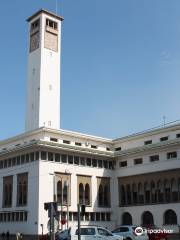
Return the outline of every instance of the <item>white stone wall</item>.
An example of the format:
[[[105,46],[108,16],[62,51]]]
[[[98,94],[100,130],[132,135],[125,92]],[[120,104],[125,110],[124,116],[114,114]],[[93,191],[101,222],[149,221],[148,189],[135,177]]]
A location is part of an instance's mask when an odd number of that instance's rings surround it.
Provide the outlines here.
[[[86,175],[92,176],[91,180],[92,186],[92,207],[86,207],[86,212],[100,212],[98,211],[107,212],[113,212],[115,208],[114,203],[115,196],[113,174],[113,170],[107,170],[95,168],[90,168],[82,166],[78,166],[66,164],[60,164],[52,162],[41,161],[40,165],[40,169],[39,176],[40,174],[39,189],[39,233],[41,233],[41,229],[40,224],[44,224],[44,231],[47,232],[47,225],[48,217],[47,213],[44,209],[44,202],[49,202],[53,201],[53,177],[50,173],[58,172],[65,173],[67,170],[71,175],[71,204],[68,211],[77,211],[77,174]],[[97,207],[97,177],[111,177],[111,208],[101,208]],[[112,229],[115,224],[115,217],[112,213],[112,221],[110,222],[104,221],[106,222],[97,222],[97,224],[102,224],[107,227]],[[83,222],[84,225],[88,222]],[[73,224],[72,222],[69,223]]]
[[[37,232],[38,225],[36,224],[38,217],[38,200],[39,196],[38,195],[39,191],[38,186],[38,179],[39,181],[38,173],[39,163],[38,161],[34,161],[34,162],[23,165],[21,165],[11,168],[0,170],[0,187],[1,191],[0,192],[0,212],[7,211],[11,212],[24,210],[28,212],[28,221],[26,222],[1,222],[0,225],[0,232],[7,231],[9,230],[11,234],[15,234],[18,230],[19,231],[25,234],[36,234]],[[24,173],[28,171],[28,202],[27,206],[18,207],[16,204],[17,194],[16,196],[17,188],[17,174]],[[11,208],[2,208],[2,204],[3,182],[3,176],[10,176],[8,175],[13,175],[13,204]]]

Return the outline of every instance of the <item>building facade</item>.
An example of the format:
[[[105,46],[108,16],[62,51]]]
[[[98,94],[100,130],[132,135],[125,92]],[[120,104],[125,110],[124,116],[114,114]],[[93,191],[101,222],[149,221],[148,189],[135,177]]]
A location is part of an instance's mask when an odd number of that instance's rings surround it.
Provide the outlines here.
[[[9,230],[13,234],[19,231],[26,235],[39,235],[48,232],[48,214],[44,209],[44,202],[58,201],[59,220],[66,219],[67,223],[63,226],[58,226],[65,228],[71,225],[77,225],[77,203],[86,204],[86,215],[81,219],[83,224],[97,224],[112,229],[121,224],[134,224],[138,225],[155,224],[160,227],[172,228],[177,231],[180,221],[180,124],[172,125],[113,140],[69,131],[61,130],[59,126],[60,112],[60,51],[61,25],[63,18],[44,10],[40,10],[28,19],[29,25],[29,51],[27,108],[25,133],[0,142],[0,232]]]

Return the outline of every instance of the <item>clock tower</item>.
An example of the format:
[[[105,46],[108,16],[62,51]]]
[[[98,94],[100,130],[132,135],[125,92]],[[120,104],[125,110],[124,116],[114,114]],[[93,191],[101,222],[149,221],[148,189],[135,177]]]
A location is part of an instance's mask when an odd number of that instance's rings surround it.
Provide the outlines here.
[[[36,13],[27,20],[29,24],[29,37],[28,60],[28,70],[27,93],[26,121],[26,131],[30,131],[44,126],[49,128],[60,129],[60,66],[61,44],[61,25],[63,18],[52,13],[48,11],[42,9]]]

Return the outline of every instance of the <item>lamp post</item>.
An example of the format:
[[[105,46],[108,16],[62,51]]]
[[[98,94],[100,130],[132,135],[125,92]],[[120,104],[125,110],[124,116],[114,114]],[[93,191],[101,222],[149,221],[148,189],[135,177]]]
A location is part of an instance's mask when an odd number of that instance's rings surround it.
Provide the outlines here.
[[[63,227],[62,221],[63,213],[63,182],[62,177],[58,176],[58,177],[61,181],[61,204],[60,202],[61,206],[61,231]],[[57,189],[55,181],[55,178],[56,174],[52,173],[48,174],[53,176],[53,201],[56,202],[57,202],[58,198],[57,200]],[[59,218],[58,220],[58,229],[59,227]]]
[[[50,235],[52,230],[52,236],[51,239],[54,240],[55,239],[54,224],[54,217],[52,213],[52,208],[51,206],[50,215]],[[56,196],[55,181],[55,174],[53,173],[49,173],[49,175],[53,176],[53,202],[56,202]],[[52,226],[52,229],[51,228]]]
[[[66,168],[65,173],[67,176],[66,186],[67,188],[67,230],[69,227],[69,181],[68,177],[70,173],[68,169],[67,170]]]
[[[43,234],[43,224],[40,224],[40,225],[42,229],[42,236]]]

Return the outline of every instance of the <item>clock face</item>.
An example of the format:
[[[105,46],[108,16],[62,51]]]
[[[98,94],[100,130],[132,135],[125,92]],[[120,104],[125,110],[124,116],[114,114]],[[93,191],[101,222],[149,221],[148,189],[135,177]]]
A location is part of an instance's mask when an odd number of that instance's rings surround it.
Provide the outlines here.
[[[38,32],[34,34],[33,34],[30,39],[30,52],[31,52],[39,48],[39,32]]]

